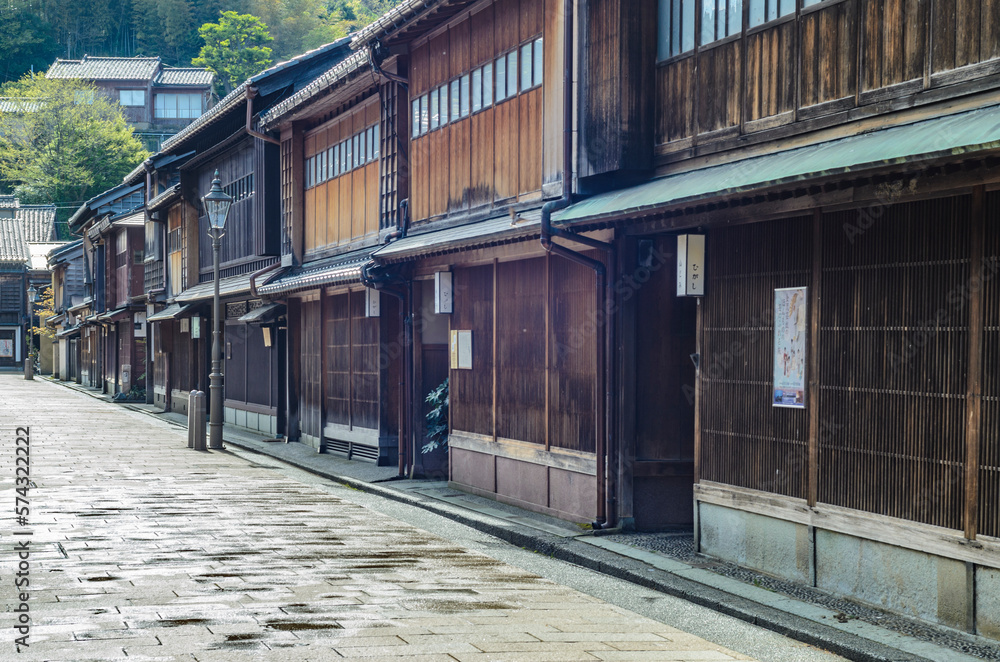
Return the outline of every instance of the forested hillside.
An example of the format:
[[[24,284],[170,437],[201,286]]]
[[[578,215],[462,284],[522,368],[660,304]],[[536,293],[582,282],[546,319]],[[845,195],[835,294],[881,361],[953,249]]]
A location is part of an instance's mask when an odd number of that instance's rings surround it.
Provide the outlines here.
[[[31,69],[45,70],[56,57],[76,59],[85,55],[132,56],[136,55],[161,56],[168,65],[189,66],[203,44],[197,29],[206,23],[217,21],[222,10],[259,16],[275,41],[270,43],[275,61],[283,60],[333,40],[373,20],[396,4],[395,0],[5,0],[0,5],[0,82],[16,80]]]

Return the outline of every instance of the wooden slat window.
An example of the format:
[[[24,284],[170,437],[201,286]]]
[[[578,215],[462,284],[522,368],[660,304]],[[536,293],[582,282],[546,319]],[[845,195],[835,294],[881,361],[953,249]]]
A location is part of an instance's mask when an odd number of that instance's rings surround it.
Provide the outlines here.
[[[961,530],[964,500],[965,426],[969,325],[967,301],[962,294],[969,284],[971,199],[967,196],[924,202],[890,205],[829,215],[824,218],[819,351],[820,407],[818,498],[820,502]],[[849,229],[858,227],[862,218],[869,227],[861,234]]]
[[[986,196],[985,213],[986,222],[982,272],[984,311],[984,323],[982,371],[982,417],[979,458],[978,533],[985,536],[1000,537],[1000,368],[1000,273],[1000,223],[995,222],[1000,216],[1000,193],[993,192]]]
[[[451,417],[451,429],[492,436],[494,431],[493,408],[493,298],[493,265],[454,269],[455,310],[451,317],[451,328],[473,330],[473,370],[452,370],[450,379]]]
[[[711,481],[805,498],[808,419],[805,411],[771,408],[773,314],[773,289],[808,285],[811,277],[811,219],[795,219],[771,223],[748,225],[708,233],[706,251],[706,296],[702,303],[700,392],[701,440],[700,477]]]

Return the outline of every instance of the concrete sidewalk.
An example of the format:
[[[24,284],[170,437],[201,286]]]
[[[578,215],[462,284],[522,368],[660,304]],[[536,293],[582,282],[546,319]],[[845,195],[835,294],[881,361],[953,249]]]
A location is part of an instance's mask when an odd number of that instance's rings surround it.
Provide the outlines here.
[[[414,505],[494,536],[512,544],[702,605],[853,660],[960,662],[985,659],[1000,660],[1000,644],[984,638],[883,613],[863,607],[848,612],[870,612],[871,618],[859,618],[815,600],[803,599],[763,587],[765,578],[744,581],[716,572],[710,559],[692,563],[627,544],[628,535],[609,536],[580,526],[452,489],[443,481],[398,479],[396,467],[377,467],[372,464],[316,452],[305,444],[269,441],[265,437],[227,426],[224,430],[225,444],[271,457],[324,478],[389,499]],[[186,416],[159,413],[150,405],[123,404],[127,408],[186,428]],[[90,388],[58,382],[107,401],[111,399]]]

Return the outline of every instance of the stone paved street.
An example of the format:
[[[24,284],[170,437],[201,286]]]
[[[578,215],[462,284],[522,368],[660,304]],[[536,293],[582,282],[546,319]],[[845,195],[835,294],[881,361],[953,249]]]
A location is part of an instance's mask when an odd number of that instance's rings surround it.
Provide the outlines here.
[[[186,449],[186,437],[175,427],[45,381],[28,382],[8,373],[0,376],[0,465],[3,622],[0,626],[0,660],[258,660],[403,659],[415,661],[538,660],[747,660],[755,659],[486,555],[358,503],[350,488],[295,478],[267,464],[229,452],[200,453]],[[30,601],[30,646],[15,654],[15,556],[14,483],[15,427],[31,425]],[[840,659],[761,630],[759,636],[784,648],[781,659],[824,660]]]

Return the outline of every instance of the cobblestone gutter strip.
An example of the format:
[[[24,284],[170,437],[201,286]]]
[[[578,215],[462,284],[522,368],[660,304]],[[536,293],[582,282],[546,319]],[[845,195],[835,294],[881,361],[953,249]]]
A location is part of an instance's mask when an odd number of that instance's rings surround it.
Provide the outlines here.
[[[690,533],[670,534],[650,534],[635,533],[626,535],[610,535],[606,540],[663,555],[695,567],[702,567],[715,573],[780,595],[824,607],[835,612],[835,617],[842,623],[855,619],[904,635],[949,648],[985,660],[1000,660],[1000,646],[977,641],[970,635],[941,627],[936,627],[830,595],[821,590],[770,577],[727,562],[709,560],[694,553],[693,537]]]
[[[496,537],[514,545],[686,600],[859,662],[942,662],[938,646],[929,646],[928,657],[911,653],[808,619],[655,567],[644,561],[620,554],[593,543],[602,540],[596,537],[585,543],[580,539],[568,539],[518,527],[511,523],[450,506],[435,499],[416,497],[410,493],[328,472],[316,464],[270,454],[252,442],[226,439],[227,444],[253,452],[274,457],[290,465],[350,487],[396,501],[419,507]]]

